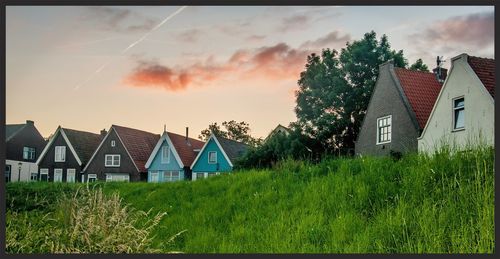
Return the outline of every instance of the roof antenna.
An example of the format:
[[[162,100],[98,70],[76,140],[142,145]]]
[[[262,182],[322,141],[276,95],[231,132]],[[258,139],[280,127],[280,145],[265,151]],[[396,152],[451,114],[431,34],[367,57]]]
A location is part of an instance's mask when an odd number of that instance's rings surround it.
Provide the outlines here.
[[[166,124],[164,124],[164,132],[166,132]]]

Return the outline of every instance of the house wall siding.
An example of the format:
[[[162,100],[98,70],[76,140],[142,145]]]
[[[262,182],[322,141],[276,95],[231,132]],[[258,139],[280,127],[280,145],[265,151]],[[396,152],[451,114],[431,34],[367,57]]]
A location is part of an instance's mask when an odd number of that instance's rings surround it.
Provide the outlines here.
[[[418,145],[417,139],[420,134],[406,107],[391,73],[394,73],[392,64],[388,63],[381,66],[379,75],[361,128],[358,139],[355,145],[355,153],[359,155],[372,155],[377,156],[390,154],[391,150],[403,153],[416,152]],[[382,144],[377,145],[377,118],[382,117],[387,115],[392,115],[392,134],[390,143]]]
[[[59,131],[55,137],[55,138],[45,155],[40,161],[38,165],[38,179],[40,179],[40,169],[48,169],[48,181],[53,183],[54,177],[54,169],[63,169],[62,177],[62,181],[65,182],[67,181],[67,169],[75,169],[75,182],[81,182],[81,172],[83,168],[79,165],[77,161],[63,137]],[[65,162],[55,162],[55,146],[66,146],[66,155]]]
[[[455,143],[459,148],[463,148],[469,141],[472,144],[479,144],[478,136],[481,132],[483,144],[494,146],[494,102],[491,96],[484,87],[468,64],[466,55],[461,58],[453,61],[453,67],[449,74],[446,82],[427,124],[426,128],[418,142],[419,150],[423,152],[432,152],[439,148],[443,142],[447,144],[451,144]],[[453,99],[464,96],[465,110],[464,108],[465,130],[453,131]]]
[[[232,167],[231,167],[221,151],[218,146],[214,139],[211,138],[205,148],[196,162],[197,163],[193,165],[192,170],[193,173],[200,172],[206,172],[210,173],[219,172],[228,172],[232,170]],[[208,152],[215,151],[217,152],[217,160],[218,164],[208,164]]]
[[[154,159],[152,160],[151,164],[148,169],[148,182],[151,182],[151,172],[154,171],[180,171],[180,180],[186,179],[185,178],[184,168],[180,167],[179,163],[177,161],[174,156],[173,149],[175,147],[170,147],[169,151],[170,159],[169,163],[161,163],[162,148],[168,145],[167,141],[165,140],[164,140],[158,151],[155,155]],[[164,182],[165,180],[163,176],[163,173],[159,173],[159,182]]]
[[[87,180],[89,174],[96,174],[98,180],[106,181],[106,173],[127,173],[130,177],[130,181],[141,181],[141,174],[137,170],[133,162],[129,156],[125,148],[119,139],[114,129],[111,129],[109,134],[100,147],[94,157],[90,162],[85,172],[85,180]],[[105,167],[105,154],[120,154],[120,167]],[[111,141],[115,140],[115,147],[111,147]]]

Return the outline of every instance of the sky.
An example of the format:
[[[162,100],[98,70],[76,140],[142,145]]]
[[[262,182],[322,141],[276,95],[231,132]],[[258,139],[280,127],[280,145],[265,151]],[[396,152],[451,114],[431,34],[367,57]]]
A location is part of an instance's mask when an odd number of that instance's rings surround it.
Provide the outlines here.
[[[189,127],[189,136],[196,138],[210,123],[234,120],[249,122],[252,137],[264,137],[279,124],[286,125],[296,120],[294,109],[296,85],[310,53],[319,53],[324,48],[340,50],[349,42],[361,39],[366,32],[375,31],[378,38],[386,34],[393,50],[402,50],[410,65],[420,57],[429,68],[435,68],[436,56],[444,56],[444,67],[448,68],[451,58],[462,53],[482,57],[494,58],[494,6],[488,6],[284,6],[147,6],[6,6],[6,124],[18,124],[32,119],[43,137],[48,137],[58,126],[97,133],[115,124],[161,134],[165,124],[168,131],[181,134]]]

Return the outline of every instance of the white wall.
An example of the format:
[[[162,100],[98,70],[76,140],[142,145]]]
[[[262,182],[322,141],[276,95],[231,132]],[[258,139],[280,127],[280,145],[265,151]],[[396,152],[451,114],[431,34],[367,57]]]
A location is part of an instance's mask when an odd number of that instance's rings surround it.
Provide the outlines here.
[[[21,168],[20,177],[21,181],[30,181],[31,179],[31,173],[37,173],[38,171],[38,167],[36,163],[33,163],[21,161],[21,162],[22,164]],[[6,165],[11,165],[11,182],[15,182],[19,181],[19,166],[18,164],[20,161],[12,160],[6,160]]]
[[[444,86],[438,98],[433,111],[421,136],[418,141],[419,151],[426,152],[433,152],[439,145],[440,141],[445,141],[450,144],[455,143],[460,148],[464,147],[468,142],[473,145],[479,143],[478,139],[480,132],[484,143],[493,146],[494,144],[494,100],[470,67],[467,62],[467,56],[462,54],[457,59],[452,61],[452,67]],[[453,125],[453,99],[464,95],[465,109],[465,130],[452,132]]]

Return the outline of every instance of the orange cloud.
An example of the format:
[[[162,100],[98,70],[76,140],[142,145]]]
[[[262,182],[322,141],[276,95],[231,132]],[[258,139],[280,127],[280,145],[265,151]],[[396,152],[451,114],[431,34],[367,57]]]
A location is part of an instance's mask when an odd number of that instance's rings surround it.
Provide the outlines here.
[[[216,63],[211,56],[205,62],[201,62],[174,69],[154,62],[140,61],[136,69],[124,79],[124,83],[130,86],[135,87],[162,88],[168,91],[176,91],[185,90],[191,86],[200,86],[213,81],[234,76],[238,79],[245,80],[257,79],[280,80],[297,80],[305,64],[309,51],[294,49],[284,43],[280,43],[273,46],[260,48],[253,50],[237,50],[225,63]]]

